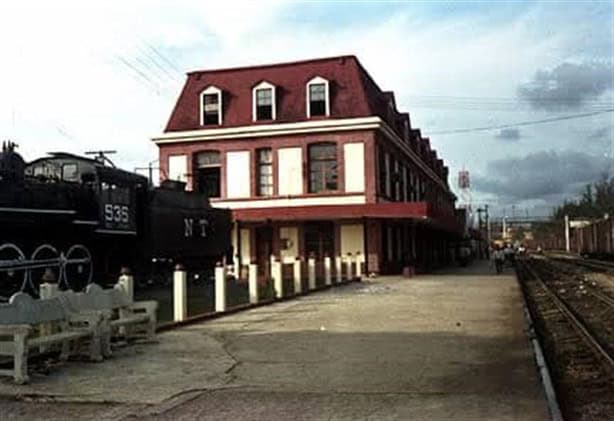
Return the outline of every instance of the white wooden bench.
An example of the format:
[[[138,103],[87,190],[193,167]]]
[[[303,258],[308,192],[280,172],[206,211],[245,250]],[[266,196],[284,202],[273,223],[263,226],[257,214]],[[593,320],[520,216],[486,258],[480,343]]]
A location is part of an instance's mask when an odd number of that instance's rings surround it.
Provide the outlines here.
[[[70,353],[70,343],[79,340],[89,340],[89,356],[92,361],[102,361],[101,349],[102,317],[101,312],[94,312],[74,313],[63,304],[59,297],[37,301],[21,291],[11,297],[8,304],[0,304],[0,355],[13,357],[13,370],[0,369],[0,375],[13,376],[16,383],[23,384],[29,381],[27,369],[27,362],[30,349],[39,349],[57,344],[61,345],[60,359],[66,360]]]
[[[152,340],[155,336],[155,332],[157,321],[157,311],[158,305],[157,301],[143,301],[133,302],[121,285],[117,284],[112,289],[104,289],[96,284],[89,284],[86,290],[83,308],[93,310],[104,311],[106,322],[102,340],[102,352],[105,357],[111,354],[110,342],[112,337],[122,330],[127,340],[142,336]]]

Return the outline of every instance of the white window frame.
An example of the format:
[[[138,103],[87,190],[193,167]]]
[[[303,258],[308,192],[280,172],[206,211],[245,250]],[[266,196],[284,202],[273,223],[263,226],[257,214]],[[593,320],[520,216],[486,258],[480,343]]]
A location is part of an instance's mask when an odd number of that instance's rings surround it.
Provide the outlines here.
[[[263,81],[252,88],[252,113],[253,121],[260,121],[257,118],[257,97],[256,92],[260,89],[271,89],[272,99],[272,120],[276,120],[276,87],[270,83],[265,81]]]
[[[201,92],[199,97],[200,103],[200,125],[204,127],[204,96],[209,95],[216,94],[218,98],[218,125],[222,125],[223,104],[222,103],[222,91],[214,85],[209,86]]]
[[[310,100],[309,96],[310,92],[310,86],[313,84],[325,84],[325,116],[330,117],[330,104],[329,85],[329,81],[319,76],[316,76],[306,83],[306,103],[307,117],[311,119]]]

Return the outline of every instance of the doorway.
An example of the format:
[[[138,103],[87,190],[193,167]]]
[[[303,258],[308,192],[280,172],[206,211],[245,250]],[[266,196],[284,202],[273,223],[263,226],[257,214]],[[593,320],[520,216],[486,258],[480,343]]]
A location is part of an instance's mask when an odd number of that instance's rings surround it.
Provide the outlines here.
[[[272,227],[266,226],[255,228],[256,254],[256,262],[258,266],[258,273],[259,277],[264,277],[270,275],[270,266],[271,264],[270,257],[273,251],[273,231]]]

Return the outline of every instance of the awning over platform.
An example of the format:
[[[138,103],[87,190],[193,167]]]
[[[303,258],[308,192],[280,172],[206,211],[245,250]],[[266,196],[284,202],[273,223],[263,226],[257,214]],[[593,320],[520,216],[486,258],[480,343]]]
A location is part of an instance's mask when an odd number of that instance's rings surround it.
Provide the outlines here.
[[[438,228],[456,232],[462,229],[453,215],[442,215],[431,208],[427,202],[385,202],[387,203],[365,204],[330,205],[312,206],[278,207],[243,209],[232,209],[234,221],[247,222],[282,221],[356,219],[366,218],[394,220],[409,220],[420,223],[431,224]]]

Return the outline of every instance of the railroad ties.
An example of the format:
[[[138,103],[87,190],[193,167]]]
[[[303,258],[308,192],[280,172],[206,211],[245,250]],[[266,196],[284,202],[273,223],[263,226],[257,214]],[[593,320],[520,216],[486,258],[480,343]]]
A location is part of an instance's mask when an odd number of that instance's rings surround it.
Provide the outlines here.
[[[614,298],[586,276],[586,270],[570,261],[563,262],[543,257],[519,260],[518,274],[537,333],[542,343],[548,364],[555,382],[561,408],[566,419],[609,419],[614,412]]]

